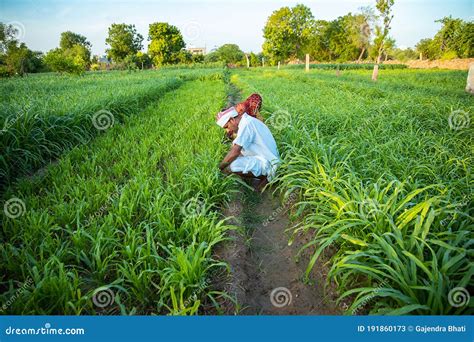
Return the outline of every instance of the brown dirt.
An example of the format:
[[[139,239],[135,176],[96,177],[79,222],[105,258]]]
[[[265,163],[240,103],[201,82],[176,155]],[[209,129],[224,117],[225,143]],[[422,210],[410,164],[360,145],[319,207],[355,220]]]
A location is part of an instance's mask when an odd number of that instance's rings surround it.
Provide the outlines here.
[[[309,281],[305,283],[303,277],[309,255],[303,253],[297,263],[296,256],[306,239],[298,237],[292,245],[288,246],[289,234],[286,230],[290,227],[287,212],[289,205],[281,204],[277,197],[273,197],[271,191],[267,190],[262,194],[240,194],[228,207],[223,214],[227,216],[234,216],[232,223],[240,228],[231,232],[229,236],[230,240],[216,248],[216,257],[227,262],[230,266],[231,272],[226,278],[221,280],[219,287],[235,298],[238,304],[227,302],[224,310],[226,314],[240,314],[253,315],[257,314],[272,315],[328,315],[341,314],[341,309],[336,307],[335,301],[336,293],[330,287],[326,293],[324,285],[327,271],[326,267],[316,264]],[[281,293],[280,297],[274,293]]]
[[[406,64],[410,68],[417,68],[421,69],[436,68],[442,69],[461,70],[468,70],[471,63],[474,63],[474,58],[468,58],[464,59],[440,60],[412,60],[404,62],[396,61],[387,61],[383,64]]]

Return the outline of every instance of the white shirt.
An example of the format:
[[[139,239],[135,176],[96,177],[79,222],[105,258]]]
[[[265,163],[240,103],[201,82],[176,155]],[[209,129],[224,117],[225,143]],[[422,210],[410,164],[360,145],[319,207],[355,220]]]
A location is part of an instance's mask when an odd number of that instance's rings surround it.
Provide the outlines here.
[[[261,121],[245,113],[244,113],[239,123],[237,135],[232,144],[236,144],[242,147],[241,155],[246,156],[252,156],[260,159],[263,163],[263,167],[270,179],[272,179],[280,161],[279,154],[276,143],[268,127]]]

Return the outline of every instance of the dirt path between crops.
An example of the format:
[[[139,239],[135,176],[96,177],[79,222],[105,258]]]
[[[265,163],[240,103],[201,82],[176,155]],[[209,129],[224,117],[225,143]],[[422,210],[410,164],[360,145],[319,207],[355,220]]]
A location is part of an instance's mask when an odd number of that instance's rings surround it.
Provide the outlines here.
[[[324,285],[328,269],[320,264],[315,266],[308,283],[303,282],[303,276],[310,257],[309,250],[301,254],[297,263],[296,257],[300,249],[309,240],[302,236],[298,236],[292,246],[288,245],[290,235],[286,231],[289,226],[288,211],[291,206],[291,201],[282,204],[278,198],[274,196],[270,188],[262,194],[243,188],[223,212],[226,217],[233,217],[230,223],[240,228],[228,232],[229,240],[219,245],[215,250],[215,258],[227,262],[230,267],[230,273],[217,278],[215,285],[235,299],[236,303],[228,300],[221,303],[225,314],[264,315],[329,315],[342,313],[335,305],[336,292],[330,287],[325,290]],[[233,83],[227,82],[227,106],[234,105],[241,100],[241,92]]]
[[[246,192],[241,194],[226,208],[224,215],[234,217],[232,224],[239,226],[240,230],[230,232],[230,240],[220,246],[215,253],[218,258],[227,262],[230,267],[230,273],[222,286],[226,292],[237,299],[237,306],[227,303],[224,313],[231,314],[259,315],[322,315],[341,314],[335,304],[335,293],[330,290],[325,293],[324,286],[327,270],[323,267],[316,265],[309,283],[303,283],[303,277],[309,255],[303,254],[296,263],[296,256],[304,240],[300,237],[293,245],[288,246],[289,234],[286,230],[289,226],[288,211],[289,203],[281,204],[277,198],[273,197],[271,191],[268,190],[262,194]]]

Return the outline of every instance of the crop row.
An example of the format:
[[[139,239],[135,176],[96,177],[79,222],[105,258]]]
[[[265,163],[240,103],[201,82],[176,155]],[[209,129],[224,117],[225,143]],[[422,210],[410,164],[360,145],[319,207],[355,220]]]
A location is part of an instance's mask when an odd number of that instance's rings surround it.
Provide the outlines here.
[[[275,182],[286,198],[295,191],[300,197],[294,208],[294,232],[306,234],[310,241],[303,249],[311,251],[312,257],[307,267],[307,276],[321,261],[321,255],[331,253],[328,281],[333,281],[340,289],[340,300],[352,300],[348,313],[370,312],[380,314],[456,314],[469,312],[469,305],[456,305],[459,294],[452,291],[473,288],[473,258],[472,152],[473,136],[469,116],[473,109],[472,100],[462,89],[466,73],[450,72],[385,71],[377,83],[371,82],[366,71],[347,72],[342,78],[326,72],[311,72],[303,76],[300,72],[240,72],[232,78],[246,93],[259,92],[263,95],[265,114],[282,152],[283,162]]]
[[[354,63],[316,63],[314,64],[310,64],[310,69],[329,70],[372,70],[375,64],[367,63],[356,64]],[[408,65],[402,64],[379,64],[379,69],[384,70],[406,69]],[[294,64],[292,65],[286,65],[281,68],[285,69],[304,69],[306,64]]]
[[[45,173],[34,178],[20,180],[17,185],[8,188],[4,197],[5,208],[0,235],[0,298],[7,314],[189,314],[208,311],[222,294],[212,291],[210,276],[224,265],[212,259],[212,247],[224,238],[224,233],[229,227],[219,214],[219,206],[227,200],[231,181],[219,173],[216,162],[223,153],[222,136],[211,114],[218,111],[224,103],[224,85],[221,81],[198,80],[187,82],[174,92],[168,92],[137,115],[122,118],[123,124],[108,128],[105,134],[84,145],[78,146],[47,168]]]
[[[126,117],[143,109],[147,104],[160,98],[163,94],[180,86],[184,81],[200,78],[220,78],[222,73],[219,69],[177,71],[179,70],[150,71],[128,74],[123,72],[101,73],[92,73],[80,78],[71,76],[43,75],[4,81],[0,86],[2,101],[0,109],[0,152],[0,188],[9,184],[20,176],[33,173],[50,162],[57,159],[61,154],[77,145],[88,141],[111,125],[120,123]]]

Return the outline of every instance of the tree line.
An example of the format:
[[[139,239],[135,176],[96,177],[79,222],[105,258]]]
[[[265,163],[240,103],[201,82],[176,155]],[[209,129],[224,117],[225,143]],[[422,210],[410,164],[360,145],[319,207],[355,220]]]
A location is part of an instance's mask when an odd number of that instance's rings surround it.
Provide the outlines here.
[[[263,54],[269,57],[269,62],[274,65],[278,62],[286,62],[294,60],[302,60],[306,53],[310,55],[312,60],[323,62],[369,61],[379,63],[389,59],[404,61],[418,58],[420,53],[426,59],[436,59],[469,58],[474,57],[474,23],[450,17],[446,17],[436,21],[443,25],[433,39],[422,39],[414,48],[401,49],[396,47],[395,39],[390,36],[391,23],[393,18],[392,9],[394,0],[377,0],[375,9],[368,7],[361,8],[359,13],[349,13],[332,21],[316,20],[309,8],[303,5],[297,5],[293,8],[283,7],[273,12],[268,19],[263,31],[265,40],[263,46]]]
[[[205,55],[193,54],[186,50],[186,45],[180,30],[175,26],[168,23],[158,22],[149,25],[146,53],[142,51],[144,47],[144,38],[132,24],[115,23],[110,26],[105,41],[107,46],[106,55],[111,64],[106,63],[108,68],[135,70],[174,64],[207,63],[220,62],[237,66],[260,66],[264,60],[270,65],[302,60],[306,54],[310,54],[312,60],[324,62],[369,61],[379,63],[389,59],[405,60],[418,58],[419,54],[426,59],[436,59],[467,58],[474,57],[474,23],[446,16],[437,21],[443,25],[433,38],[422,39],[413,49],[399,49],[390,35],[394,0],[377,0],[375,8],[369,7],[361,8],[358,13],[349,13],[331,21],[317,20],[307,6],[299,4],[291,8],[286,6],[274,11],[269,17],[263,29],[264,42],[260,53],[245,53],[235,44],[225,44]],[[0,76],[21,75],[34,72],[51,71],[80,74],[88,70],[98,70],[104,68],[104,63],[96,56],[91,56],[91,43],[81,34],[69,31],[61,33],[58,47],[45,53],[30,50],[25,44],[17,39],[18,31],[14,26],[0,23]]]

